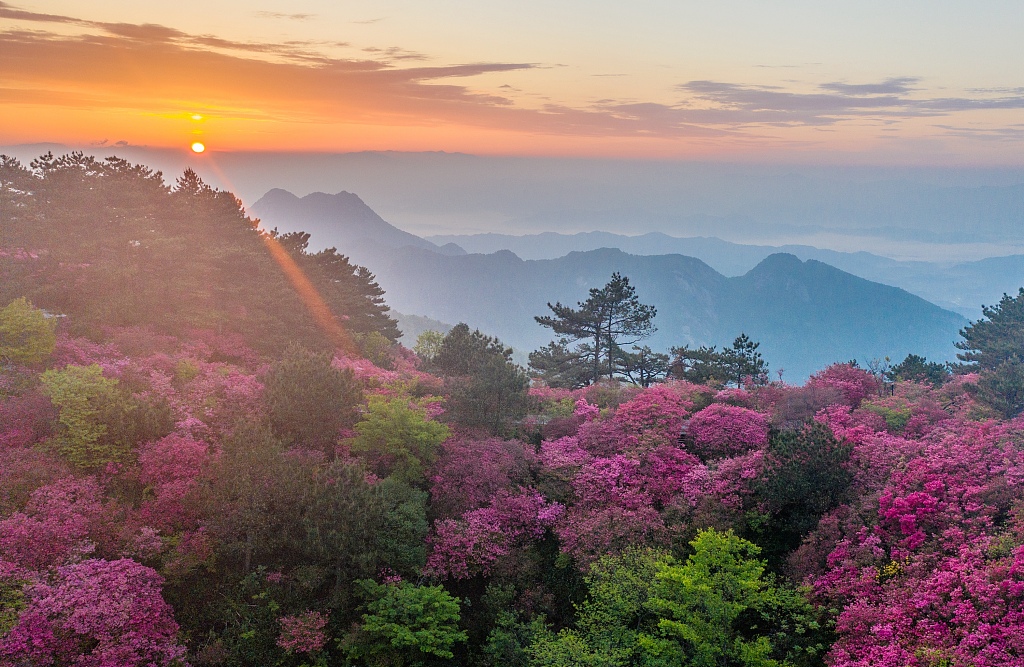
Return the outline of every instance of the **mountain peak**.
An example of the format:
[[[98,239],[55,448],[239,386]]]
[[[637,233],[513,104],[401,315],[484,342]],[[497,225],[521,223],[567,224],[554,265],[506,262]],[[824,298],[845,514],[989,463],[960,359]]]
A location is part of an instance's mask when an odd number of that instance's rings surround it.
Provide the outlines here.
[[[753,268],[750,272],[761,272],[783,270],[792,270],[801,266],[805,263],[795,255],[790,253],[781,252],[779,253],[774,253],[766,257]]]
[[[279,188],[272,188],[255,203],[258,204],[261,202],[285,202],[298,201],[299,199],[296,195],[287,190]]]
[[[365,263],[365,257],[380,248],[393,249],[410,246],[439,251],[436,245],[386,222],[356,194],[343,190],[335,194],[313,192],[300,198],[285,190],[276,188],[269,191],[251,207],[251,211],[261,219],[265,227],[277,227],[281,232],[304,231],[311,235],[310,244],[312,249],[321,249],[333,246],[356,261]],[[461,248],[448,248],[447,254],[458,254]]]

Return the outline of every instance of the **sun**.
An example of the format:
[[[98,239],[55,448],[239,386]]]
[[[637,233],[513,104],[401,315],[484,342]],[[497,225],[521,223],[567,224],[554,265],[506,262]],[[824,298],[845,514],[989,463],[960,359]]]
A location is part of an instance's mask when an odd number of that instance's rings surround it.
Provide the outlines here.
[[[196,153],[203,153],[206,149],[205,145],[200,142],[194,142],[191,146],[191,150]]]

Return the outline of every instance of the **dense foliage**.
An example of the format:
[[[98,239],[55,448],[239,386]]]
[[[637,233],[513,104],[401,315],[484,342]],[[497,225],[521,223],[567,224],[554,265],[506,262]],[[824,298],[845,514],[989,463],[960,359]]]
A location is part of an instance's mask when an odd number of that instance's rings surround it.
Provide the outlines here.
[[[984,401],[1008,417],[1013,417],[1024,411],[1024,288],[1021,288],[1017,296],[1004,295],[1000,302],[994,306],[983,306],[984,319],[967,326],[961,333],[964,339],[955,345],[963,351],[957,358],[969,363],[971,369],[980,372],[979,390]]]
[[[319,349],[328,342],[267,248],[274,236],[260,232],[231,193],[210,189],[193,171],[187,171],[169,188],[160,173],[113,157],[100,161],[77,152],[59,157],[46,154],[27,167],[5,156],[0,158],[0,198],[4,247],[0,259],[0,302],[5,305],[22,296],[53,314],[69,315],[69,326],[77,333],[100,339],[104,328],[112,326],[145,326],[179,336],[197,328],[247,336],[250,344],[264,351],[284,348],[290,340]],[[276,246],[301,267],[336,317],[344,317],[347,329],[354,333],[378,332],[393,341],[400,335],[372,275],[332,249],[314,254],[306,252],[307,235],[288,235],[279,238]],[[11,314],[0,315],[0,346],[7,345],[6,323]]]
[[[186,177],[173,192],[143,167],[73,157],[43,160],[31,171],[4,160],[0,204],[3,215],[0,393],[0,665],[318,665],[623,666],[686,665],[983,667],[1024,664],[1024,420],[1006,417],[985,383],[1001,382],[1000,361],[988,366],[984,355],[1013,344],[1009,301],[968,330],[978,372],[941,373],[922,358],[909,358],[883,375],[845,364],[830,365],[799,387],[739,373],[706,381],[590,382],[577,388],[528,385],[505,345],[464,325],[424,342],[417,354],[388,342],[389,327],[360,310],[379,297],[369,288],[350,312],[341,296],[325,298],[362,348],[333,348],[234,202]],[[141,231],[143,220],[155,231],[146,252],[186,283],[164,285],[144,262],[117,267],[133,253],[116,243]],[[280,240],[310,277],[341,260],[306,257],[303,235]],[[268,291],[220,282],[244,258]],[[204,230],[203,249],[169,232],[188,219]],[[756,346],[740,339],[734,352],[756,364]],[[100,211],[92,217],[63,188]],[[63,266],[77,253],[86,267]]]

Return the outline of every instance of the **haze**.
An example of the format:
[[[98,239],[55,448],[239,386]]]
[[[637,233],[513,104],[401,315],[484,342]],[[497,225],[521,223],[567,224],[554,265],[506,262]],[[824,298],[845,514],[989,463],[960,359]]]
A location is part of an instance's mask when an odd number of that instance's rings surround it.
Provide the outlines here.
[[[843,250],[866,250],[899,258],[954,259],[1018,253],[1024,210],[1024,70],[1019,53],[1024,7],[1016,2],[815,3],[573,2],[557,3],[271,2],[80,3],[0,2],[0,147],[28,160],[48,143],[145,161],[173,174],[187,165],[251,203],[273,186],[297,193],[355,191],[388,220],[418,234],[608,230],[714,236],[748,242],[803,243]],[[197,140],[208,148],[202,156],[187,150]]]

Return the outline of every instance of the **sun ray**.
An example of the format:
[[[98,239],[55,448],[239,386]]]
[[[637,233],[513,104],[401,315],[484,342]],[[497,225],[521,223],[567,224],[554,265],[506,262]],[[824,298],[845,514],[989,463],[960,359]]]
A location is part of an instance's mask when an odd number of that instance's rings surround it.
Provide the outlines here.
[[[269,233],[258,228],[259,221],[255,218],[252,223],[259,233],[271,256],[278,265],[306,308],[334,347],[347,354],[358,354],[359,350],[351,335],[334,314],[316,287],[286,249]],[[208,165],[221,182],[229,191],[233,190],[232,184],[215,159],[210,153]]]

